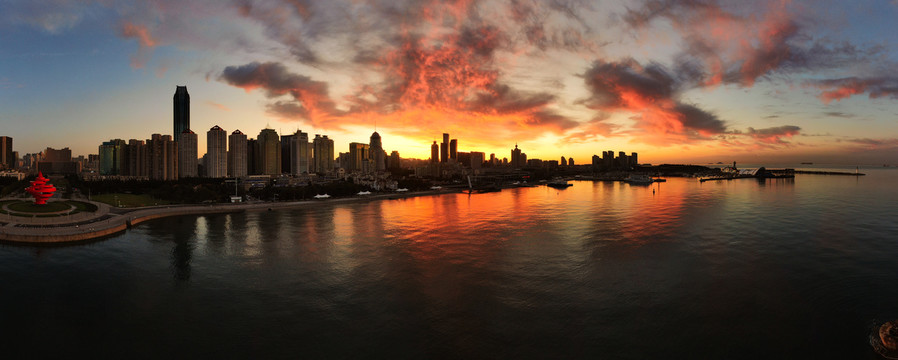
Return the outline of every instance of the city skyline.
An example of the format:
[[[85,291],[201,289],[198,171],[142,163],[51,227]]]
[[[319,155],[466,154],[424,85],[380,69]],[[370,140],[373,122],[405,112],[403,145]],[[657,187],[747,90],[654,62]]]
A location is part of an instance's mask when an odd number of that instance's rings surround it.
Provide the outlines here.
[[[893,19],[898,13],[896,1],[862,3],[775,1],[746,4],[726,1],[558,2],[547,4],[537,1],[409,2],[393,5],[365,2],[222,3],[196,0],[188,8],[164,1],[133,4],[56,1],[50,7],[15,1],[0,5],[0,63],[0,121],[20,156],[47,148],[71,147],[73,154],[88,155],[108,139],[144,139],[155,133],[172,136],[172,87],[187,86],[192,98],[189,128],[200,135],[213,126],[253,135],[268,127],[282,134],[330,134],[336,149],[347,149],[351,142],[365,142],[375,129],[384,136],[384,151],[398,150],[405,158],[429,159],[432,142],[447,132],[462,141],[458,151],[479,151],[504,157],[516,143],[534,158],[557,159],[564,156],[586,165],[591,156],[611,148],[639,152],[641,162],[827,162],[851,164],[895,163],[898,144],[898,84]],[[199,157],[207,147],[205,136],[198,137]]]

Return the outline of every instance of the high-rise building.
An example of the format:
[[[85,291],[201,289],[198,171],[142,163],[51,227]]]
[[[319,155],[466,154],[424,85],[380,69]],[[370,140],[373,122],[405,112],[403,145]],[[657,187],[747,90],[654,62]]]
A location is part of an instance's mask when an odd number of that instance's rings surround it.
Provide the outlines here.
[[[514,149],[511,150],[511,159],[510,163],[513,168],[522,168],[526,165],[526,161],[522,154],[521,150],[519,149],[517,143]]]
[[[189,129],[188,129],[181,132],[178,136],[178,178],[197,177],[198,175],[198,137],[196,133]]]
[[[386,166],[385,160],[386,155],[383,149],[380,135],[376,131],[371,135],[369,144],[370,150],[369,158],[373,161],[374,165],[370,171],[381,171],[385,170]]]
[[[207,161],[205,165],[207,177],[214,178],[221,178],[227,176],[227,134],[225,130],[216,125],[207,132]]]
[[[311,154],[308,134],[298,130],[289,138],[290,158],[291,160],[288,168],[291,174],[298,175],[305,173],[310,173],[309,169]]]
[[[388,164],[387,168],[391,170],[397,170],[401,169],[401,159],[399,153],[400,152],[393,150],[395,151],[392,151],[388,159]]]
[[[155,180],[178,180],[178,146],[177,142],[173,141],[171,135],[152,134],[150,139],[146,141],[147,145],[147,172],[150,179]]]
[[[294,134],[287,135],[281,135],[280,138],[281,164],[280,166],[282,173],[292,173],[292,167],[293,157],[291,153],[291,140]]]
[[[568,163],[567,159],[563,156],[562,155],[560,162],[561,166],[567,166],[568,164]]]
[[[246,167],[248,175],[260,175],[261,173],[260,167],[258,164],[258,140],[249,138],[246,143],[246,159],[247,163]]]
[[[276,131],[272,129],[263,129],[258,136],[257,140],[258,148],[256,154],[256,162],[259,167],[260,174],[267,175],[277,175],[281,174],[281,154],[279,137]]]
[[[0,169],[11,169],[15,168],[15,160],[13,156],[13,138],[6,136],[0,136]]]
[[[247,157],[248,153],[247,146],[247,136],[239,130],[235,130],[228,138],[229,146],[227,163],[228,173],[229,177],[246,177],[248,174],[248,164]]]
[[[325,173],[334,169],[334,145],[333,140],[328,138],[327,135],[321,136],[317,134],[313,140],[315,172],[320,173]]]
[[[366,144],[354,142],[349,144],[349,165],[347,169],[348,171],[363,172],[369,172],[370,146]]]
[[[45,174],[75,174],[81,171],[78,164],[72,161],[71,149],[67,148],[59,149],[59,150],[48,147],[42,154],[42,160],[38,162],[37,169]],[[120,144],[124,145],[124,141],[118,140]]]
[[[99,168],[98,170],[101,175],[123,175],[124,157],[124,140],[118,139],[103,142],[99,147],[98,151],[99,157]]]
[[[126,175],[141,177],[148,177],[147,168],[147,148],[145,143],[143,140],[129,139],[127,147],[127,168],[128,170]],[[88,162],[90,162],[90,154],[89,158]]]
[[[431,146],[431,163],[438,163],[439,161],[439,146],[436,141],[435,139],[433,143]]]
[[[176,91],[173,98],[174,115],[173,118],[173,132],[174,136],[178,136],[185,130],[190,129],[190,98],[186,86],[176,86]]]
[[[636,168],[638,165],[638,155],[636,152],[632,152],[629,158],[629,166],[632,168]]]
[[[620,151],[618,155],[617,162],[617,166],[620,168],[624,169],[628,169],[629,167],[629,161],[628,157],[625,152],[621,151]]]
[[[443,141],[440,145],[440,162],[443,163],[447,163],[449,160],[449,134],[447,133],[443,133]]]
[[[450,141],[449,150],[449,158],[451,162],[458,162],[458,144],[457,139],[453,139]]]

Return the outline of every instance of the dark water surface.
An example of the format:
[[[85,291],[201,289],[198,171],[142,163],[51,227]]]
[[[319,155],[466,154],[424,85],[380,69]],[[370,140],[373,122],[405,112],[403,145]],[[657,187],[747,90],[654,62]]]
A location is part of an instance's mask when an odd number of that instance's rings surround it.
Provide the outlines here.
[[[471,196],[459,194],[320,206],[315,208],[238,214],[171,218],[143,224],[119,236],[91,244],[57,248],[0,246],[0,319],[2,352],[14,356],[71,358],[77,356],[277,358],[712,358],[716,359],[793,358],[876,359],[867,339],[875,324],[898,318],[898,169],[866,169],[867,177],[799,175],[793,180],[706,182],[676,178],[648,187],[614,183],[579,182],[564,191],[539,186]]]

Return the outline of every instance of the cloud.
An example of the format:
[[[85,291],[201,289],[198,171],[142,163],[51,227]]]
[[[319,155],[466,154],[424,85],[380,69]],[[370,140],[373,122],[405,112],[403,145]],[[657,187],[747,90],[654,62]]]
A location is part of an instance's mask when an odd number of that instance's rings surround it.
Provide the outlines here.
[[[119,28],[120,35],[125,38],[132,38],[138,41],[138,50],[136,54],[131,57],[131,66],[135,68],[143,68],[151,54],[153,48],[159,44],[157,40],[153,38],[146,26],[136,24],[129,22],[123,22]]]
[[[608,62],[598,59],[583,75],[587,88],[591,93],[590,97],[579,102],[592,109],[604,112],[628,112],[636,114],[632,119],[636,122],[635,126],[639,131],[638,141],[659,144],[686,143],[696,139],[706,139],[712,135],[724,133],[726,129],[726,123],[715,115],[692,104],[679,101],[680,91],[690,86],[690,79],[677,77],[671,74],[663,65],[652,63],[644,67],[631,58],[616,62]]]
[[[816,88],[821,91],[819,95],[820,100],[826,104],[844,99],[856,95],[867,94],[869,98],[885,98],[898,99],[898,77],[890,76],[883,76],[881,77],[871,77],[865,78],[851,77],[832,79],[827,79],[807,82],[807,85]]]
[[[218,109],[228,112],[232,111],[231,110],[230,108],[222,104],[208,100],[210,101],[206,101],[206,104]]]
[[[898,147],[898,138],[881,138],[877,139],[869,138],[851,138],[844,141],[859,145],[866,149],[889,149]]]
[[[768,144],[789,144],[783,138],[790,138],[796,135],[799,135],[801,128],[793,125],[784,125],[784,126],[756,129],[749,127],[744,134],[751,137],[760,142]]]

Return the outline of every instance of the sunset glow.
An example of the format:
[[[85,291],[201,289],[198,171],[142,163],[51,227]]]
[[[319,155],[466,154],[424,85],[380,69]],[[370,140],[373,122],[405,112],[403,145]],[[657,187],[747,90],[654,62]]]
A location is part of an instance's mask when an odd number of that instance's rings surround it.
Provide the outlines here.
[[[26,1],[3,2],[0,12],[0,122],[21,153],[37,152],[46,147],[70,147],[76,155],[95,153],[99,144],[110,139],[146,139],[153,133],[171,133],[171,97],[176,85],[187,85],[193,98],[191,128],[200,135],[216,124],[230,132],[239,129],[253,137],[263,128],[330,135],[340,153],[351,142],[366,142],[376,127],[387,151],[398,150],[403,157],[428,158],[431,142],[447,132],[459,140],[459,151],[480,151],[503,158],[516,143],[532,158],[572,157],[581,164],[605,150],[639,152],[641,162],[792,161],[881,164],[897,163],[898,57],[894,40],[898,3],[883,1],[852,4],[835,1],[609,1],[467,0],[445,1],[354,1],[157,0],[140,2],[55,0],[45,7]],[[53,128],[57,133],[38,138],[30,128]],[[200,155],[205,152],[205,136],[199,136]]]

